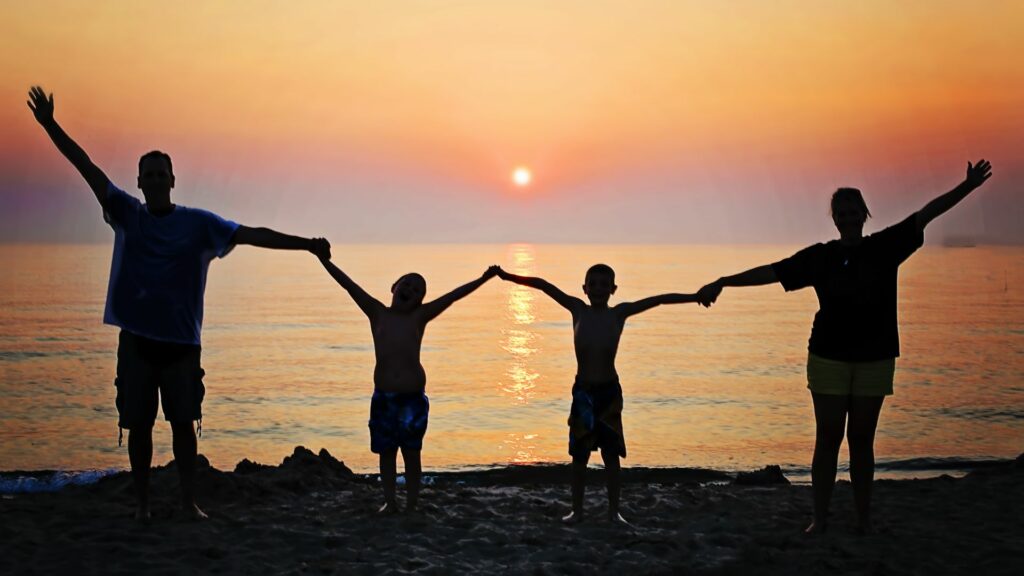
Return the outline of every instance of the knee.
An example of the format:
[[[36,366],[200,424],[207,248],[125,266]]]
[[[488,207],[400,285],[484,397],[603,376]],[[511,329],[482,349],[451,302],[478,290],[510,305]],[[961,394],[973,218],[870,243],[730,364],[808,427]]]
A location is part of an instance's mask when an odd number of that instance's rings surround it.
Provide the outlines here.
[[[866,451],[873,451],[874,432],[870,431],[865,431],[852,429],[847,431],[847,439],[851,452],[862,453]]]
[[[190,438],[195,439],[195,430],[192,421],[185,421],[183,422],[171,422],[172,434],[175,440],[186,440]]]
[[[816,432],[816,447],[831,450],[838,450],[841,445],[844,436],[842,428],[819,427]]]

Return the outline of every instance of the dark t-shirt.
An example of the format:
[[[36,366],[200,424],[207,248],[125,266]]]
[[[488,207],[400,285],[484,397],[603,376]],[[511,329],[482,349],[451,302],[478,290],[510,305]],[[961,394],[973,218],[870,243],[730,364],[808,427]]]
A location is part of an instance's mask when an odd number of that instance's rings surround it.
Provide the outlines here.
[[[772,265],[774,272],[787,292],[813,285],[819,301],[819,310],[815,316],[808,348],[811,353],[827,359],[855,362],[883,360],[900,356],[897,320],[897,275],[899,265],[923,244],[923,233],[917,230],[915,213],[902,222],[866,237],[857,246],[844,246],[838,240],[816,244]]]

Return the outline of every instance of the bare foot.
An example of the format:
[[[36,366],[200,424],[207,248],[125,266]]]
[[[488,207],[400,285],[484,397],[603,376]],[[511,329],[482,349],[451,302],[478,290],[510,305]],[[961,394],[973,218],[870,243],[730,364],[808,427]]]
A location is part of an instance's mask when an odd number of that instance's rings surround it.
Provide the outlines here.
[[[386,502],[378,509],[377,513],[380,515],[391,515],[398,514],[400,511],[396,502]]]
[[[812,522],[803,532],[808,535],[813,535],[822,534],[826,532],[827,526],[825,522],[812,521]]]
[[[615,524],[625,527],[632,527],[632,524],[625,520],[621,514],[617,512],[609,513],[609,521]]]
[[[204,512],[194,503],[183,506],[183,511],[188,519],[196,521],[200,521],[209,519],[208,515]]]
[[[583,513],[581,512],[571,511],[569,514],[561,518],[561,522],[565,524],[580,524],[583,520]]]

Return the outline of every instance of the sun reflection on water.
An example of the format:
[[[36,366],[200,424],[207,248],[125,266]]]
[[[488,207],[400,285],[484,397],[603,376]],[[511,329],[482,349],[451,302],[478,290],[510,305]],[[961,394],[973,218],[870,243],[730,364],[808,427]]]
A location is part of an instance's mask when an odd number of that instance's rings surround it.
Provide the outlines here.
[[[502,392],[517,404],[526,404],[533,398],[540,374],[530,367],[530,357],[538,351],[538,334],[530,328],[535,321],[535,293],[532,289],[511,283],[509,287],[506,316],[511,322],[503,330],[502,348],[511,355],[511,361],[505,372],[507,377],[501,384]],[[530,245],[520,244],[511,246],[509,252],[511,263],[509,267],[511,272],[520,275],[534,275],[534,248]]]

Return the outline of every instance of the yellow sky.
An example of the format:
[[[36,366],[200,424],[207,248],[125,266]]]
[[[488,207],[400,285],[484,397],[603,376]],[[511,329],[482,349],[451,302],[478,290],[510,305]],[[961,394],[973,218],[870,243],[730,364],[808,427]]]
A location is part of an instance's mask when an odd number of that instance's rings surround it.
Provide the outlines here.
[[[908,2],[597,2],[593,1],[441,2],[38,2],[13,4],[4,9],[0,122],[9,127],[0,139],[6,169],[19,166],[27,138],[39,147],[38,133],[21,103],[28,85],[38,82],[57,94],[58,118],[95,155],[136,157],[139,148],[165,147],[199,170],[255,173],[270,178],[330,180],[341,170],[408,170],[441,186],[454,182],[488,193],[503,194],[512,167],[522,164],[534,167],[537,188],[550,193],[645,170],[729,170],[752,156],[787,163],[787,170],[835,170],[834,163],[852,155],[863,161],[964,155],[985,145],[988,155],[1018,164],[1024,124],[1023,2]]]

